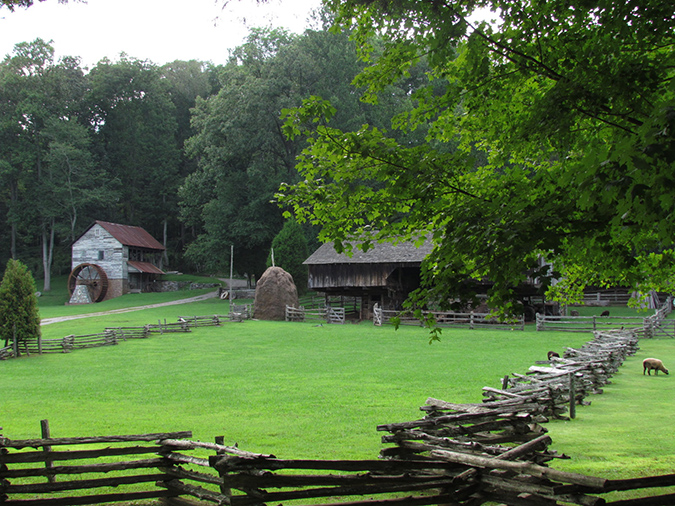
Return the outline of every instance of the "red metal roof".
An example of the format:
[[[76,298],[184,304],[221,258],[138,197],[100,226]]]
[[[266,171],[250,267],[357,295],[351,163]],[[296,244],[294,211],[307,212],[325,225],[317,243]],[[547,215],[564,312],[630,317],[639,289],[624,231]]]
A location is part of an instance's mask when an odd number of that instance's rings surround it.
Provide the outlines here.
[[[154,265],[148,262],[134,261],[127,261],[128,265],[143,273],[156,274],[160,275],[165,273],[160,269]]]
[[[145,229],[135,226],[124,225],[101,221],[94,222],[101,226],[123,245],[163,251],[165,247],[148,233]]]

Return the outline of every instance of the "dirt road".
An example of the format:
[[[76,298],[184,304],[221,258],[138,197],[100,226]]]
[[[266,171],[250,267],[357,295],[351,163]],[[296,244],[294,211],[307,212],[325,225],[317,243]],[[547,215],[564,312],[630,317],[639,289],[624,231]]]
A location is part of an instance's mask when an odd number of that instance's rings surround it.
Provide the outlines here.
[[[50,318],[46,318],[41,321],[41,325],[48,325],[54,323],[68,321],[78,319],[115,314],[125,313],[154,308],[166,306],[178,305],[205,300],[217,297],[218,293],[219,292],[215,291],[210,293],[189,298],[166,302],[142,306],[117,309],[107,311]]]

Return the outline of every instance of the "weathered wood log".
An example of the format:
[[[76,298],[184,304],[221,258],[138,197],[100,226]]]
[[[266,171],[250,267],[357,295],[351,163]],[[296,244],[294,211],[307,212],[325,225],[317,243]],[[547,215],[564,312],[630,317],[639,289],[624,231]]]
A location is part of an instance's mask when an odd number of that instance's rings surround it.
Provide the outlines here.
[[[133,446],[135,447],[113,448],[107,448],[92,450],[52,451],[50,453],[48,458],[52,460],[63,461],[125,455],[141,455],[151,453],[157,453],[161,447],[149,447]],[[11,453],[7,455],[0,456],[0,462],[7,463],[20,463],[45,462],[46,458],[45,453],[40,450],[35,452],[31,452]]]
[[[176,453],[168,453],[163,456],[172,462],[186,464],[191,464],[203,467],[210,467],[209,459],[200,458]]]
[[[509,479],[499,478],[488,474],[480,477],[480,482],[489,486],[492,493],[496,493],[501,496],[505,495],[509,493],[520,495],[525,494],[529,495],[531,499],[538,498],[542,503],[545,501],[555,501],[554,504],[558,504],[558,501],[571,504],[576,504],[582,506],[597,506],[604,505],[606,502],[604,498],[579,493],[564,495],[556,495],[551,487]]]
[[[253,474],[247,473],[229,474],[223,478],[224,485],[239,490],[250,488],[284,488],[330,486],[348,487],[375,484],[383,486],[389,485],[416,484],[426,484],[430,489],[439,486],[448,486],[448,480],[452,480],[455,476],[441,475],[432,475],[425,471],[420,471],[425,474],[404,473],[396,475],[379,475],[368,473],[364,474],[344,475],[331,474],[327,475],[280,475],[268,472],[262,472]],[[460,475],[460,470],[455,473]]]
[[[203,448],[226,453],[243,457],[256,458],[262,457],[267,458],[274,458],[274,456],[269,454],[262,454],[245,451],[233,446],[229,446],[213,443],[189,441],[173,439],[160,440],[160,445],[169,447],[190,450],[190,449]]]
[[[93,495],[89,496],[78,496],[62,498],[44,498],[13,500],[7,500],[3,502],[3,506],[73,506],[119,502],[152,499],[176,496],[175,492],[168,490],[162,490],[158,489],[151,491]]]
[[[151,468],[160,467],[166,464],[166,459],[162,458],[156,458],[152,459],[144,459],[132,461],[107,463],[101,463],[73,466],[55,466],[49,470],[42,468],[25,468],[0,470],[0,478],[9,478],[26,477],[56,475],[68,475],[92,473],[106,473],[112,471]]]
[[[199,499],[217,503],[217,504],[222,505],[230,504],[230,498],[219,493],[211,491],[202,487],[186,484],[178,480],[162,481],[157,483],[157,487],[165,487],[177,495],[184,494],[190,495]]]
[[[452,448],[457,452],[482,453],[492,455],[499,455],[508,450],[508,448],[501,446],[492,446],[484,445],[475,441],[460,441],[446,437],[436,437],[420,431],[403,431],[382,437],[382,443],[395,443],[399,445],[413,449],[417,448],[421,451],[428,451],[435,448]],[[411,443],[411,441],[424,441],[428,444]]]
[[[608,480],[604,490],[611,491],[618,491],[638,489],[646,488],[675,486],[675,474],[667,474],[669,475],[664,475],[648,477],[643,477],[630,479],[616,480]]]
[[[429,490],[429,484],[416,484],[404,484],[394,485],[388,484],[383,486],[374,484],[342,486],[284,491],[264,493],[263,497],[239,496],[232,496],[230,499],[232,505],[252,505],[259,504],[264,501],[265,503],[324,497],[337,497],[357,495],[360,496],[368,496],[378,494],[391,494],[427,490]],[[434,483],[434,488],[438,488],[451,487],[453,484],[452,479],[441,479]],[[450,493],[448,497],[454,497]]]
[[[516,419],[520,410],[516,410],[508,412],[503,412],[499,410],[491,410],[493,411],[470,413],[457,413],[434,417],[429,417],[419,420],[408,422],[378,425],[376,430],[383,431],[394,432],[400,430],[404,430],[416,428],[422,428],[426,429],[441,428],[446,425],[458,425],[464,423],[471,423],[476,424],[484,422],[492,422],[495,418],[512,419]]]
[[[180,478],[219,486],[223,484],[223,479],[215,475],[186,470],[180,467],[170,467],[168,468],[160,468],[161,471],[173,478]]]
[[[552,480],[586,486],[595,490],[603,491],[608,480],[606,479],[565,472],[529,463],[521,462],[514,462],[503,460],[487,458],[442,450],[437,450],[432,452],[432,456],[441,459],[446,459],[451,462],[460,463],[470,466],[493,469],[505,469],[524,474],[528,474],[534,476],[545,477]]]
[[[505,396],[507,397],[516,398],[520,398],[524,399],[524,397],[515,393],[510,392],[506,390],[501,390],[486,386],[487,387],[483,387],[483,391],[488,393],[492,393]]]
[[[523,412],[534,413],[539,409],[539,405],[535,402],[529,402],[529,399],[524,402],[521,398],[510,398],[497,401],[488,402],[484,402],[480,404],[456,404],[447,402],[432,398],[428,398],[426,402],[429,405],[420,407],[420,410],[432,412],[438,411],[451,410],[464,413],[477,413],[490,414],[496,411],[500,413],[517,412]]]
[[[233,456],[225,456],[218,455],[210,457],[211,465],[221,473],[236,472],[249,469],[258,469],[262,468],[270,470],[293,469],[306,469],[347,471],[356,472],[362,471],[381,472],[394,472],[409,469],[452,469],[458,467],[447,460],[437,460],[424,459],[400,461],[392,460],[308,460],[300,459],[294,460],[270,458],[245,458]]]
[[[543,446],[545,448],[553,442],[549,435],[542,435],[530,441],[505,452],[495,457],[495,458],[503,460],[514,460]]]
[[[64,491],[82,490],[86,489],[106,487],[118,487],[116,486],[150,482],[154,482],[168,478],[167,474],[152,474],[150,475],[138,475],[108,478],[66,481],[61,481],[53,483],[46,483],[19,485],[10,485],[4,488],[5,493],[20,494],[40,494]]]
[[[62,445],[71,445],[95,443],[109,443],[139,441],[158,441],[168,439],[176,439],[192,437],[192,431],[180,431],[182,432],[156,433],[133,435],[110,436],[96,437],[80,437],[18,440],[13,440],[6,438],[0,438],[0,447],[5,447],[19,449],[31,447],[38,448],[47,445],[51,446]]]

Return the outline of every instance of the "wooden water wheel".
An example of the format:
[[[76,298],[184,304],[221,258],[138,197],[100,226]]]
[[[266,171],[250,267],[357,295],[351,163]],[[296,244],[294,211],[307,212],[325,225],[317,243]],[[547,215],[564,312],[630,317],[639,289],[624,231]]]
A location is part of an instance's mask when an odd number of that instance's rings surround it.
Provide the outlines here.
[[[87,287],[90,297],[93,302],[101,302],[105,297],[108,287],[108,279],[106,273],[99,265],[93,264],[83,263],[74,268],[70,274],[68,280],[68,284],[69,292],[71,297],[77,285],[83,285]]]

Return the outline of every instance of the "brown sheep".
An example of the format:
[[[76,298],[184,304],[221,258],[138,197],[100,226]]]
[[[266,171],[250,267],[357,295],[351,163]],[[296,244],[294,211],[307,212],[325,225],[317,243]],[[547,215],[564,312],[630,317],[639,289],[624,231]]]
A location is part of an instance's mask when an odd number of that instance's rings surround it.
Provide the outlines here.
[[[610,316],[610,314],[609,310],[606,310],[602,312],[600,316],[602,317],[606,317]]]
[[[658,359],[654,358],[648,358],[643,361],[643,376],[646,370],[648,375],[651,375],[651,370],[655,370],[655,375],[658,375],[658,372],[661,371],[667,375],[669,374],[668,369],[665,368],[662,361]]]
[[[549,361],[554,357],[560,358],[560,355],[557,353],[553,351],[549,351],[547,355]]]

